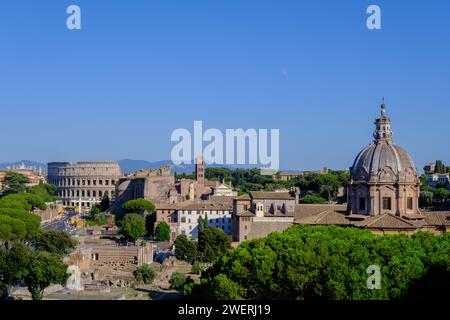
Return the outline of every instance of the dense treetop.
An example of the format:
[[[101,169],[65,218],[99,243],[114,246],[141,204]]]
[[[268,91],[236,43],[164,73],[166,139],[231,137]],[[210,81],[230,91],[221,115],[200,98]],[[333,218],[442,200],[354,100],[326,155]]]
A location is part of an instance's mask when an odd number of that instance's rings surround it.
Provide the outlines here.
[[[20,282],[26,284],[34,299],[42,299],[43,290],[51,284],[65,284],[68,276],[66,272],[67,268],[62,259],[65,254],[75,247],[76,243],[68,234],[61,231],[45,231],[40,228],[41,218],[30,211],[36,209],[46,209],[45,203],[56,199],[53,195],[55,190],[52,186],[44,184],[28,188],[24,186],[27,180],[14,176],[16,185],[10,184],[8,193],[0,199],[0,298],[9,296],[11,287]]]
[[[411,297],[436,297],[444,295],[450,291],[450,234],[437,235],[421,232],[410,237],[399,235],[376,236],[366,230],[333,226],[326,227],[318,226],[296,225],[281,233],[273,233],[264,238],[243,242],[238,248],[230,250],[224,255],[205,273],[200,284],[192,284],[185,287],[185,293],[188,298],[221,299],[395,299]],[[381,290],[371,290],[367,288],[368,266],[379,266],[381,273]]]
[[[142,213],[146,212],[149,213],[153,213],[155,210],[155,206],[151,201],[141,198],[140,199],[130,200],[126,202],[122,205],[122,208],[128,213]]]

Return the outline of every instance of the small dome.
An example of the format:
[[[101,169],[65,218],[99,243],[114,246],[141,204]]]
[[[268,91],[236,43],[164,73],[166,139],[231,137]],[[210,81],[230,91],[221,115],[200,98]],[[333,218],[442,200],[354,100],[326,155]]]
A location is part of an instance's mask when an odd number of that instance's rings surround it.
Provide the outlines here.
[[[399,146],[391,142],[385,141],[375,141],[361,151],[356,158],[352,167],[352,176],[357,177],[359,176],[363,168],[369,176],[372,173],[378,174],[379,170],[389,166],[396,175],[408,168],[413,168],[415,171],[415,166],[409,154]]]

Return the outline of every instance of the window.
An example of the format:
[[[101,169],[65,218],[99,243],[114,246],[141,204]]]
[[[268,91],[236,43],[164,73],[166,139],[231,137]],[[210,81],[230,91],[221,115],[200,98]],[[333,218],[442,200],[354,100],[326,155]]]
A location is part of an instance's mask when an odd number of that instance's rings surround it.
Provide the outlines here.
[[[391,210],[391,198],[389,197],[383,197],[383,209],[386,210]]]
[[[366,201],[365,197],[360,197],[359,200],[359,210],[366,210]]]
[[[408,197],[407,200],[407,208],[408,210],[412,210],[413,208],[413,199],[412,197]]]

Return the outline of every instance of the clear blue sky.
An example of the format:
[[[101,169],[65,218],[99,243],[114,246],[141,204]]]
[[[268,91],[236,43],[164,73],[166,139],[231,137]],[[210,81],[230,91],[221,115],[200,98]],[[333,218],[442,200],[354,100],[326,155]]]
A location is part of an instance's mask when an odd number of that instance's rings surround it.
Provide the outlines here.
[[[395,142],[408,150],[419,168],[429,161],[439,159],[450,162],[448,118],[450,114],[450,1],[351,1],[177,0],[114,1],[98,0],[69,1],[61,0],[1,0],[0,8],[0,162],[27,159],[45,162],[56,160],[116,160],[127,158],[155,161],[170,158],[170,133],[177,128],[192,128],[194,120],[203,120],[205,128],[280,128],[280,167],[292,169],[348,168],[361,148],[371,142],[374,118],[378,116],[381,97],[385,96],[388,115],[392,118]],[[72,32],[66,28],[66,7],[71,4],[80,5],[82,12],[82,30]],[[372,31],[366,28],[366,7],[377,3],[382,9],[382,30]]]

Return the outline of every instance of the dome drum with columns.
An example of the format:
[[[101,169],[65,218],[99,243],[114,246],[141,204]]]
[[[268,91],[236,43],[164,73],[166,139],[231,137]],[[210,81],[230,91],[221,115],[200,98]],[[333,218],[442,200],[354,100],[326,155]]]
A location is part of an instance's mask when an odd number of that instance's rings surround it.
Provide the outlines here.
[[[390,118],[386,116],[384,102],[381,106],[381,117],[375,120],[376,127],[373,142],[359,153],[350,169],[351,179],[348,189],[348,213],[374,216],[386,213],[412,218],[420,216],[418,205],[420,182],[415,166],[409,154],[399,146],[393,143]]]

